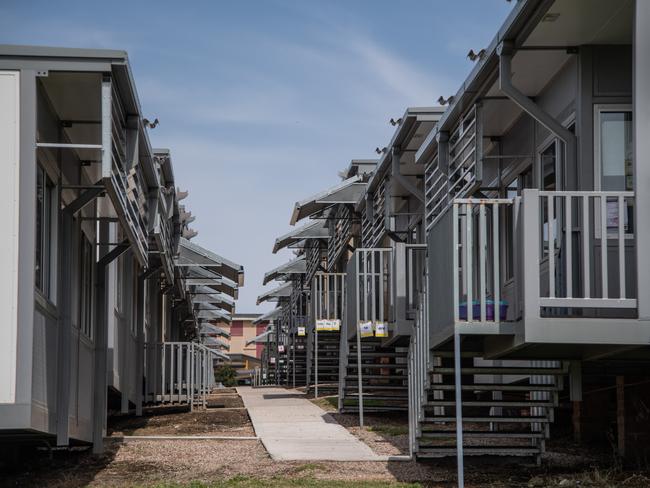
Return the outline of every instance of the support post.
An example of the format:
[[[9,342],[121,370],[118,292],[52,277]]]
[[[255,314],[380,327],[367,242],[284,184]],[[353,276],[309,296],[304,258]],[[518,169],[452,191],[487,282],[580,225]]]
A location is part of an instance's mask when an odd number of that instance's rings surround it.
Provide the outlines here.
[[[359,422],[360,427],[364,427],[363,406],[363,396],[362,373],[361,335],[360,320],[359,284],[359,280],[361,275],[361,267],[360,258],[361,254],[357,254],[356,264],[357,272],[355,276],[356,296],[356,333],[357,355],[358,398]],[[364,260],[363,266],[366,266],[367,253],[363,250]],[[366,291],[364,287],[364,294]]]
[[[583,397],[582,392],[582,365],[580,361],[572,361],[570,364],[569,388],[570,386],[570,399],[573,407],[572,416],[573,432],[574,440],[577,444],[581,442],[581,409]]]
[[[650,208],[650,166],[648,162],[650,155],[650,97],[650,61],[647,48],[650,43],[650,31],[647,27],[650,23],[650,2],[637,0],[635,6],[633,49],[633,93],[634,155],[633,159],[634,169],[634,181],[636,218],[635,222],[637,265],[637,284],[638,316],[640,320],[650,321],[650,273],[639,271],[648,269],[649,258],[647,252],[650,247],[650,218],[640,218],[641,211]]]
[[[58,331],[57,392],[57,446],[66,446],[69,442],[69,415],[71,356],[72,324],[71,319],[72,297],[71,293],[72,285],[73,216],[69,210],[65,209],[61,212],[59,239],[60,261],[58,291],[58,302],[59,308]]]
[[[625,458],[625,407],[624,402],[625,398],[625,394],[624,390],[625,386],[625,380],[624,376],[617,376],[616,379],[617,419],[617,443],[618,453],[621,458]]]
[[[464,460],[463,437],[462,395],[461,368],[461,350],[460,343],[461,337],[457,324],[454,325],[454,369],[455,391],[456,436],[457,458],[457,472],[458,488],[464,488]]]
[[[136,361],[136,416],[142,416],[143,404],[144,364],[144,319],[145,279],[144,274],[138,274],[136,297],[137,344]]]

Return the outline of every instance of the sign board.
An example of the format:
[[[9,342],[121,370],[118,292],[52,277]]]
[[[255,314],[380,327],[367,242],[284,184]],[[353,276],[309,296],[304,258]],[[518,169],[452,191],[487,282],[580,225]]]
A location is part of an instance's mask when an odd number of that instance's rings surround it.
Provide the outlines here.
[[[373,335],[373,324],[370,320],[366,322],[360,322],[359,325],[359,332],[361,337],[372,337]]]
[[[381,337],[383,338],[388,337],[388,328],[386,323],[382,322],[377,322],[375,325],[375,336],[377,337]]]
[[[297,329],[297,335],[300,336],[305,336],[306,334],[306,327],[302,326],[299,326]]]

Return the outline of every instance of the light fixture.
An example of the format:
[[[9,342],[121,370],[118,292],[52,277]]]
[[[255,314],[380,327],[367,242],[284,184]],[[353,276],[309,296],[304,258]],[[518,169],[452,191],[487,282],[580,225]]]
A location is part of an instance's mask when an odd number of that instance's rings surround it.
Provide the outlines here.
[[[150,122],[149,119],[145,118],[143,118],[143,122],[148,128],[153,129],[159,124],[159,119],[157,118],[155,118],[153,122]]]
[[[468,58],[472,61],[476,61],[477,59],[482,60],[485,54],[485,49],[482,49],[477,52],[476,52],[472,49],[471,48],[467,55]]]
[[[395,126],[401,124],[402,120],[402,118],[395,119],[391,118],[390,121],[389,121],[392,126]]]

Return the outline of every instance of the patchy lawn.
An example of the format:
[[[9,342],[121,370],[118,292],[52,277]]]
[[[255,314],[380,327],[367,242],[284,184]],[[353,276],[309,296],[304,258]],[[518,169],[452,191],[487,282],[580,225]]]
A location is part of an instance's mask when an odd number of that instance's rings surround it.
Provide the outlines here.
[[[219,482],[206,484],[200,483],[194,483],[178,485],[160,485],[155,488],[264,488],[268,487],[281,488],[292,488],[296,487],[305,488],[398,488],[416,488],[422,486],[421,484],[394,482],[370,481],[333,481],[321,480],[310,478],[278,478],[264,479],[245,477],[235,477],[231,479]]]
[[[206,410],[196,409],[192,412],[186,411],[167,413],[164,408],[157,411],[153,409],[147,410],[142,417],[127,416],[110,418],[109,423],[109,436],[158,435],[222,435],[243,437],[256,435],[255,434],[246,409],[226,409],[210,408]]]

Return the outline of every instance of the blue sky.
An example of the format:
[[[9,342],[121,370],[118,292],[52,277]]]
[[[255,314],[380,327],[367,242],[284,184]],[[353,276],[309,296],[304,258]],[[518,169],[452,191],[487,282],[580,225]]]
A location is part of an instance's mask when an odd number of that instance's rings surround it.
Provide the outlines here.
[[[238,312],[256,312],[255,297],[262,292],[262,274],[293,257],[290,251],[271,254],[274,238],[289,231],[289,219],[294,202],[337,183],[337,172],[347,166],[352,158],[374,158],[374,147],[386,145],[393,131],[388,119],[401,116],[407,106],[435,105],[438,97],[454,94],[473,66],[465,53],[487,46],[513,5],[503,0],[449,0],[211,1],[199,2],[133,1],[89,2],[6,0],[0,1],[0,43],[124,49],[128,51],[145,117],[160,119],[160,125],[150,133],[154,146],[171,148],[178,186],[191,192],[185,203],[197,218],[192,225],[199,233],[194,241],[246,266],[246,285],[241,291]]]

